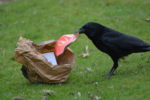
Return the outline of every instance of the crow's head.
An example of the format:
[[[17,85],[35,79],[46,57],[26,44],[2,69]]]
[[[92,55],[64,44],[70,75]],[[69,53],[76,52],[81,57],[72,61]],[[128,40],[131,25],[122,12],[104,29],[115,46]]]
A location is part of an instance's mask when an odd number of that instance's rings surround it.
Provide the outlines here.
[[[85,33],[88,37],[92,37],[101,32],[103,27],[103,26],[97,23],[91,22],[90,22],[86,24],[81,27],[81,28],[76,32],[80,34]]]

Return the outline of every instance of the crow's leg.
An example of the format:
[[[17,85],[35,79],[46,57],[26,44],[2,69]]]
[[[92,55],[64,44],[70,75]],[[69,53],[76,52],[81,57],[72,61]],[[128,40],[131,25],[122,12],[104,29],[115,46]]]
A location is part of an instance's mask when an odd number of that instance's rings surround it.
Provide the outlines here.
[[[111,69],[107,75],[109,77],[111,77],[116,69],[117,69],[118,65],[118,59],[114,58],[113,58],[112,59],[114,63]]]

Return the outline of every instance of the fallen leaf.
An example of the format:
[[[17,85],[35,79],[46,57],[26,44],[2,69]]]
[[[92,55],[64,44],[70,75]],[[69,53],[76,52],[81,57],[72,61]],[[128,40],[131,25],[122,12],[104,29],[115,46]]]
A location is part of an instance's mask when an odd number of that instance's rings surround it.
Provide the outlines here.
[[[23,97],[19,96],[15,96],[17,97],[13,97],[12,100],[23,100]]]
[[[102,98],[98,96],[95,96],[94,95],[93,100],[100,100]]]
[[[110,86],[107,88],[113,89],[114,87],[115,86]]]
[[[54,95],[56,93],[54,91],[50,90],[42,90],[42,93],[46,95]]]
[[[150,18],[146,18],[145,21],[150,22]]]
[[[99,96],[94,96],[91,94],[90,93],[89,98],[91,98],[91,100],[100,100],[102,98]]]
[[[43,100],[49,100],[47,96],[44,96],[40,99]]]
[[[100,84],[97,82],[92,83],[95,85],[96,85]]]
[[[93,71],[92,68],[88,67],[84,69],[86,70],[84,71],[91,72]]]
[[[81,95],[81,93],[79,92],[77,92],[77,96],[80,97]]]
[[[90,55],[86,53],[82,53],[82,54],[77,55],[80,56],[84,58],[89,56]]]
[[[76,99],[80,97],[81,97],[81,92],[78,92],[76,93],[74,98]]]
[[[101,100],[101,97],[96,95],[94,95],[89,92],[88,93],[88,97],[92,100]]]
[[[82,53],[77,56],[80,56],[84,58],[89,56],[88,45],[85,46],[85,51]]]
[[[83,74],[83,72],[79,72],[79,74]]]

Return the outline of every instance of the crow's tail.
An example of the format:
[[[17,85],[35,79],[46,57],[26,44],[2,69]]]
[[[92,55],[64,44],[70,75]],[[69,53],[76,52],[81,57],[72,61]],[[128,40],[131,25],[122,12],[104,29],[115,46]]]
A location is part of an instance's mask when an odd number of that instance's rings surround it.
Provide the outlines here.
[[[150,47],[146,47],[148,48],[142,48],[142,51],[145,52],[150,51]]]
[[[145,46],[139,47],[133,50],[135,51],[132,52],[136,53],[141,52],[146,52],[150,51],[150,44],[146,44]]]
[[[148,46],[142,48],[142,51],[143,49],[146,53],[146,51],[150,51],[150,44],[146,45]]]

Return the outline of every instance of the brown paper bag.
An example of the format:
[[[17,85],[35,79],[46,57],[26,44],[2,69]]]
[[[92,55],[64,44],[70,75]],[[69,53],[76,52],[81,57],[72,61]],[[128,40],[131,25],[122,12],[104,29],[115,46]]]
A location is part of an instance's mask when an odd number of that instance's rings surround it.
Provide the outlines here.
[[[68,48],[65,50],[63,54],[57,57],[56,57],[58,65],[54,66],[50,63],[47,60],[42,54],[43,53],[52,52],[55,44],[55,41],[52,41],[44,42],[44,44],[40,45],[35,44],[31,41],[21,37],[18,42],[17,45],[17,47],[15,51],[15,60],[20,63],[23,64],[23,68],[22,69],[24,70],[28,80],[33,83],[56,83],[65,82],[69,76],[71,71],[73,67],[75,62],[74,61],[74,53]]]

